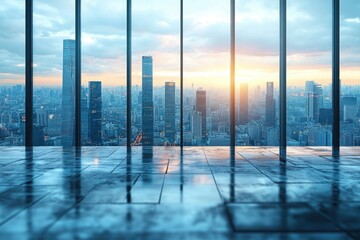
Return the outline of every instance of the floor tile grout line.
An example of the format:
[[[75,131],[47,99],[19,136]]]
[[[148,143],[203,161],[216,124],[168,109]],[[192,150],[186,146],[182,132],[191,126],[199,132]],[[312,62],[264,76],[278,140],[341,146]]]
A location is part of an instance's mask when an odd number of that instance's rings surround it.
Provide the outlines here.
[[[219,195],[222,202],[223,204],[225,201],[225,200],[221,193],[217,183],[214,175],[210,165],[208,159],[207,155],[204,149],[205,148],[201,148],[203,149],[203,153],[206,159],[207,163],[208,166],[213,179],[214,183]]]
[[[256,169],[262,174],[266,177],[271,181],[274,183],[277,183],[275,182],[266,174],[261,170],[254,164],[241,154],[242,153],[236,152],[238,154],[242,157],[248,162]],[[279,163],[280,165],[280,162]]]
[[[231,215],[228,208],[227,207],[225,203],[226,203],[225,199],[222,195],[220,191],[219,187],[216,181],[215,177],[211,168],[209,162],[206,152],[203,147],[203,152],[204,154],[209,168],[214,181],[214,183],[219,195],[222,202],[222,205],[226,214],[227,223],[229,224],[233,232],[236,230],[235,225],[231,218]]]
[[[131,185],[130,190],[129,188],[130,192],[129,192],[128,191],[124,198],[125,199],[126,199],[129,193],[131,194],[131,192],[133,189],[133,188],[142,174],[143,173],[136,173],[137,176],[136,177],[134,181],[130,183]],[[129,184],[128,182],[127,184]],[[129,204],[128,202],[127,204]]]
[[[52,227],[62,218],[72,209],[76,206],[80,204],[90,192],[96,188],[96,186],[94,186],[86,192],[81,198],[73,203],[61,214],[56,218],[50,224],[45,227],[40,231],[39,235],[42,236],[48,232],[51,228]]]
[[[17,216],[24,211],[30,207],[31,207],[38,202],[44,198],[51,193],[48,193],[46,194],[37,200],[33,202],[32,203],[27,205],[21,209],[17,212],[10,216],[6,219],[1,222],[0,225],[0,229],[1,227],[2,226],[13,218]]]
[[[165,179],[167,174],[167,170],[169,166],[171,159],[169,158],[168,160],[166,172],[164,173],[163,180],[161,188],[159,197],[158,204],[162,204],[161,203],[162,194],[165,182]]]
[[[332,223],[342,231],[346,233],[346,234],[350,236],[349,234],[351,231],[344,228],[337,222],[328,215],[322,212],[315,208],[310,204],[307,202],[306,204],[314,211],[318,213],[318,214],[322,216],[330,222]]]
[[[122,161],[109,173],[111,174],[125,161],[128,157],[127,155],[126,157],[122,159]]]

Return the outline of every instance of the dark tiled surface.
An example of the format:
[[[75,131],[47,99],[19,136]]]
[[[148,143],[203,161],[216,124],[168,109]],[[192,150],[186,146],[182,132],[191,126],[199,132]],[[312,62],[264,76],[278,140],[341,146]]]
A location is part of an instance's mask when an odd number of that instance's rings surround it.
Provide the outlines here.
[[[128,154],[125,147],[84,147],[80,150],[57,147],[36,147],[31,150],[18,147],[0,147],[0,239],[36,239],[41,238],[74,239],[214,239],[360,239],[360,148],[342,148],[342,157],[336,159],[332,158],[330,148],[319,147],[293,148],[288,149],[289,156],[285,165],[278,163],[277,148],[239,147],[232,154],[227,147],[184,148],[182,158],[178,147],[157,147],[146,149],[137,146]]]

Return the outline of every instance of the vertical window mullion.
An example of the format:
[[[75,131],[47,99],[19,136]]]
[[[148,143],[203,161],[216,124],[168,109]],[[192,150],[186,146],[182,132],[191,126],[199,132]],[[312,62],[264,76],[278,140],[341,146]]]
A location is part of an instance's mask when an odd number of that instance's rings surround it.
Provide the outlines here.
[[[33,0],[26,0],[26,8],[25,13],[26,17],[25,24],[26,28],[25,32],[26,44],[25,48],[26,50],[26,57],[25,64],[26,68],[25,73],[26,71],[25,82],[25,106],[26,104],[25,118],[26,122],[25,123],[25,146],[30,148],[33,144],[32,140],[33,118]]]
[[[75,72],[75,116],[74,121],[75,121],[74,125],[75,131],[75,146],[80,148],[81,144],[81,0],[76,0],[75,7],[75,48],[76,48],[75,52],[75,56],[76,60],[75,63],[76,67]]]
[[[280,160],[286,160],[286,148],[287,144],[286,139],[286,109],[286,70],[287,72],[286,65],[287,54],[286,49],[286,0],[280,0],[280,92],[279,90],[280,98],[279,102],[280,106],[280,112],[279,116],[280,116],[279,122],[280,128],[279,135],[280,142],[279,146],[280,146],[279,152],[280,156]]]
[[[332,155],[336,157],[340,155],[340,65],[340,11],[339,0],[333,0],[332,9],[332,52],[332,100],[333,116],[332,151]]]
[[[180,0],[180,145],[181,149],[182,149],[184,145],[183,138],[183,131],[184,125],[183,120],[184,122],[183,115],[183,70],[183,0]]]
[[[235,0],[229,0],[231,1],[230,12],[230,28],[231,38],[230,42],[231,46],[231,53],[230,74],[230,147],[235,147]]]
[[[131,147],[131,108],[132,103],[131,99],[132,75],[132,50],[131,52],[132,46],[131,47],[132,37],[132,2],[131,0],[127,0],[127,28],[126,33],[127,43],[126,50],[127,54],[126,55],[126,75],[127,83],[126,81],[127,87],[127,139],[127,147],[129,151]]]

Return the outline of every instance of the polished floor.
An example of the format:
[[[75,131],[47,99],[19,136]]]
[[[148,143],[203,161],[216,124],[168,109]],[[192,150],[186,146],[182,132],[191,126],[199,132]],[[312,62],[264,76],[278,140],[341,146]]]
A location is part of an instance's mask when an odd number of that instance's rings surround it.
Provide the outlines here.
[[[288,153],[287,164],[279,164],[276,148],[238,147],[232,155],[227,147],[185,147],[181,157],[180,149],[175,147],[133,148],[131,154],[123,147],[84,147],[80,150],[57,147],[37,147],[30,149],[11,147],[0,147],[0,239],[268,239],[360,239],[360,148],[342,148],[342,157],[333,159],[329,148],[313,147],[289,148]]]

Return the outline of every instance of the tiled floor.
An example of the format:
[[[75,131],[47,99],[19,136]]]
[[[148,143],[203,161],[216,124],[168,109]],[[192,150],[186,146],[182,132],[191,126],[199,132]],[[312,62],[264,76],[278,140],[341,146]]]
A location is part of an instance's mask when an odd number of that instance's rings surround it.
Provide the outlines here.
[[[329,148],[288,148],[289,155],[286,166],[279,163],[276,148],[238,147],[233,154],[227,147],[184,148],[182,157],[178,147],[157,147],[145,149],[135,146],[129,154],[124,147],[84,147],[80,150],[57,147],[36,147],[31,150],[14,147],[0,147],[0,239],[74,239],[284,239],[360,239],[360,148],[342,148],[342,157],[333,159]]]

